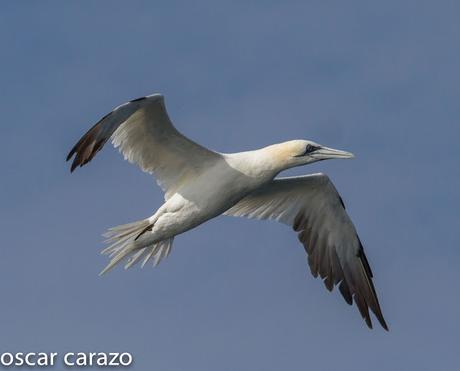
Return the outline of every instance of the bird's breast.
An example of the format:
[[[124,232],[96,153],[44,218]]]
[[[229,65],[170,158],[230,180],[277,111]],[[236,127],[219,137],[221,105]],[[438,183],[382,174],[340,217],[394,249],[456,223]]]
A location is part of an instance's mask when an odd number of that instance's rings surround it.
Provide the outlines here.
[[[182,214],[187,214],[190,220],[194,219],[194,224],[198,222],[201,223],[219,215],[234,205],[244,197],[271,179],[268,177],[252,176],[244,173],[224,163],[220,163],[210,169],[205,173],[189,182],[179,189],[174,197],[170,201],[182,206]]]

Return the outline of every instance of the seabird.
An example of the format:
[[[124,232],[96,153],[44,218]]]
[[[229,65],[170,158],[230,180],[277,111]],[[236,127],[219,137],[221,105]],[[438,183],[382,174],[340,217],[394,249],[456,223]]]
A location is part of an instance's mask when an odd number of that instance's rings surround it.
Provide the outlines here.
[[[137,164],[143,171],[154,175],[165,194],[165,203],[151,216],[142,220],[112,228],[104,235],[111,245],[101,252],[110,256],[111,260],[101,274],[105,273],[124,260],[126,269],[141,261],[144,266],[151,259],[155,266],[170,253],[174,237],[220,215],[225,215],[277,221],[293,227],[306,251],[311,272],[314,277],[320,276],[329,292],[337,285],[347,304],[355,302],[368,327],[372,329],[369,307],[384,329],[388,328],[383,316],[372,280],[373,274],[354,226],[347,213],[342,199],[327,175],[321,173],[295,177],[276,177],[280,172],[290,168],[328,159],[354,157],[352,153],[329,148],[309,140],[294,140],[269,146],[256,150],[229,154],[212,151],[185,137],[173,125],[167,113],[163,96],[159,94],[153,94],[120,105],[94,125],[77,143],[67,156],[67,161],[75,156],[71,166],[71,172],[90,161],[109,139],[129,162]]]

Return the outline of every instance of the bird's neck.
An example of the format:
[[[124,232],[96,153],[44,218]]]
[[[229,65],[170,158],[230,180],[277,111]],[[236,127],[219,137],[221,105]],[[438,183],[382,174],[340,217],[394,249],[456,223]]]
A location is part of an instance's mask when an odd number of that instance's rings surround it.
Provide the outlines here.
[[[251,151],[230,154],[228,157],[231,166],[248,176],[257,178],[272,179],[280,172],[286,168],[285,164],[281,161],[283,153],[280,153],[281,149],[273,146]]]

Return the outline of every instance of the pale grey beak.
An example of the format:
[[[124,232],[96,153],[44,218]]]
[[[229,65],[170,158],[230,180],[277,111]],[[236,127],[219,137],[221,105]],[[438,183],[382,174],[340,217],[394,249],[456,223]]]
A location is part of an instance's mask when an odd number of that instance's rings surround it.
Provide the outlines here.
[[[349,152],[330,148],[326,147],[321,147],[321,148],[312,153],[311,156],[319,160],[331,159],[338,158],[345,159],[350,158],[354,158],[353,154]]]

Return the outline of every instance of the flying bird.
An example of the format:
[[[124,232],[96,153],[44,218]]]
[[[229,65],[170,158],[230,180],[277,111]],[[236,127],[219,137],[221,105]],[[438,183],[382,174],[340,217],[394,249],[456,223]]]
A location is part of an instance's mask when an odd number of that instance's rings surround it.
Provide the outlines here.
[[[98,122],[80,139],[67,156],[67,161],[74,157],[71,167],[71,172],[89,162],[109,139],[128,161],[136,164],[145,172],[154,175],[165,196],[165,201],[152,216],[132,223],[111,228],[105,235],[110,245],[102,252],[112,258],[101,275],[124,261],[126,269],[141,261],[143,267],[150,259],[156,265],[171,252],[174,237],[220,215],[225,215],[277,221],[293,227],[306,251],[311,272],[315,278],[320,276],[329,292],[336,286],[348,304],[355,302],[368,327],[372,329],[369,307],[384,329],[388,328],[383,316],[372,280],[373,274],[354,226],[347,213],[342,199],[327,175],[321,173],[295,177],[276,177],[281,171],[294,167],[334,158],[344,159],[354,157],[352,153],[329,148],[309,140],[293,140],[250,151],[229,154],[212,151],[185,137],[173,125],[167,113],[163,96],[159,93],[130,101],[117,107]]]

